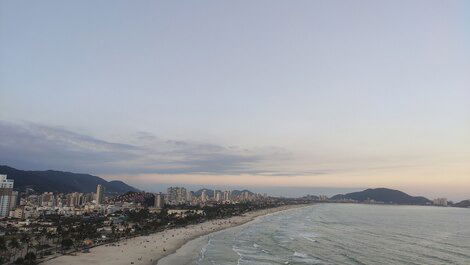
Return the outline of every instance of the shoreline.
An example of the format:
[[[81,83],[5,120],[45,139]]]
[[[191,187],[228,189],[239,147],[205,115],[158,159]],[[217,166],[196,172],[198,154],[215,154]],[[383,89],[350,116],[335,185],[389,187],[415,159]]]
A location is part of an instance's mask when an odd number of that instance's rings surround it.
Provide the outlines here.
[[[245,222],[234,225],[221,229],[215,231],[210,233],[200,235],[190,239],[172,252],[162,257],[155,262],[154,265],[161,265],[184,264],[190,264],[190,262],[194,260],[194,249],[201,249],[201,243],[208,243],[204,241],[209,239],[208,237],[214,234],[230,229],[238,227],[244,226],[257,221],[261,218],[274,214],[285,211],[305,207],[313,205],[311,204],[303,204],[299,205],[291,205],[288,207],[284,207],[281,209],[277,209],[281,207],[271,208],[276,210],[267,213],[254,216]]]
[[[93,264],[116,265],[132,264],[137,265],[154,265],[162,259],[175,253],[187,243],[203,236],[219,231],[244,224],[266,215],[290,209],[307,206],[311,204],[303,204],[299,205],[288,205],[253,211],[245,214],[224,219],[216,219],[184,227],[170,229],[148,235],[126,239],[111,244],[101,245],[90,249],[90,253],[83,253],[77,252],[72,255],[64,255],[43,262],[40,264],[51,265],[76,265],[89,263]]]

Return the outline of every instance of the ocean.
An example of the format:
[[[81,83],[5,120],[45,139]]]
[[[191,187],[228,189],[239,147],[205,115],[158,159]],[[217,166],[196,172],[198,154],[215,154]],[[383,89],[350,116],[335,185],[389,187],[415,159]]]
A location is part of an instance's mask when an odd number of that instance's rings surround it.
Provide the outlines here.
[[[192,254],[190,264],[208,265],[219,264],[252,264],[256,265],[269,264],[439,264],[470,264],[470,209],[436,207],[350,204],[317,204],[305,207],[293,209],[264,216],[244,225],[217,232],[194,240],[185,246]]]

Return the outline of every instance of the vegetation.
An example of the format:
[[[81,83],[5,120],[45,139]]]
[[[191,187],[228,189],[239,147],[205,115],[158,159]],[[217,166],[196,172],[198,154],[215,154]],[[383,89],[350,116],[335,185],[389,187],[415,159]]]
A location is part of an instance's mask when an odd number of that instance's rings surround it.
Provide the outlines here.
[[[29,226],[25,227],[27,232],[22,232],[12,226],[8,226],[5,232],[5,236],[0,236],[0,264],[34,264],[43,257],[56,253],[63,254],[81,250],[85,250],[94,245],[112,243],[121,239],[158,232],[170,228],[180,227],[213,219],[225,218],[246,213],[250,211],[294,203],[284,200],[276,200],[264,202],[249,202],[234,204],[219,204],[205,207],[182,205],[178,206],[177,210],[184,210],[184,214],[171,213],[170,209],[163,209],[157,212],[152,212],[145,208],[134,210],[120,211],[105,216],[97,213],[80,216],[64,216],[57,214],[43,215]]]

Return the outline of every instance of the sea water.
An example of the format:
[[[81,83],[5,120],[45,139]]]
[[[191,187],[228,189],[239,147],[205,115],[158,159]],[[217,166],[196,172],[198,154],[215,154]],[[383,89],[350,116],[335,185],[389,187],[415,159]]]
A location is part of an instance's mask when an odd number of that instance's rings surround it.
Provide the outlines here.
[[[189,264],[211,265],[218,264],[344,264],[470,264],[470,209],[417,206],[368,205],[358,204],[328,204],[324,203],[285,211],[265,216],[247,224],[218,232],[198,239],[193,244],[193,258]]]

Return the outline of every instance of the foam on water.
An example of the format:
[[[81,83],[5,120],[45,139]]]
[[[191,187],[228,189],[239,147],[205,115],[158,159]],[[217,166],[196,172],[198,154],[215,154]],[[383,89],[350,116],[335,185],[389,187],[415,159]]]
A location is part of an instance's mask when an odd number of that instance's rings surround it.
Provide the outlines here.
[[[300,252],[294,251],[293,257],[294,255],[294,257],[307,258],[308,256],[309,255]]]
[[[266,264],[388,264],[427,264],[434,265],[446,263],[459,264],[467,264],[470,259],[470,225],[470,211],[466,209],[438,209],[430,207],[365,205],[349,204],[320,204],[264,217],[259,221],[240,227],[225,230],[213,235],[206,245],[202,247],[198,264],[202,265],[217,264],[261,265]]]
[[[197,264],[202,264],[200,263],[204,260],[206,251],[208,250],[206,249],[210,246],[211,242],[211,238],[210,237],[206,244],[202,247],[200,251],[198,261],[197,259]]]
[[[317,237],[318,236],[312,233],[302,233],[300,236],[303,238],[312,242],[317,242],[317,240],[315,239],[313,239]]]

